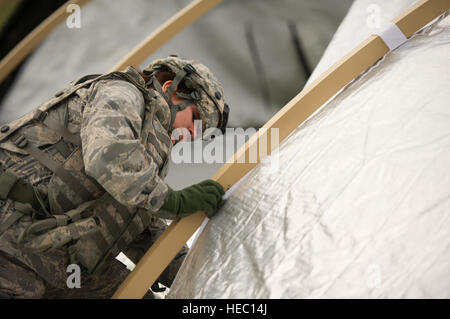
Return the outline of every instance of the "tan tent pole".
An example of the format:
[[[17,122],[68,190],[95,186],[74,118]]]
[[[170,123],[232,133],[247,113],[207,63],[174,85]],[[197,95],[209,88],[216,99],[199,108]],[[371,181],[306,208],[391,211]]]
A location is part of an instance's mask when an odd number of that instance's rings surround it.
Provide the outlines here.
[[[111,71],[119,71],[124,69],[129,66],[138,67],[145,59],[159,48],[170,39],[210,10],[222,2],[224,0],[195,0],[172,17],[152,33],[131,52],[117,64],[113,68]]]
[[[388,47],[379,36],[372,35],[355,48],[308,86],[295,97],[271,119],[267,122],[263,129],[278,128],[281,141],[285,138],[315,111],[329,99],[357,76],[366,70],[389,51]],[[151,286],[186,242],[203,222],[205,215],[201,211],[172,223],[142,258],[135,268],[121,285],[112,298],[142,298]],[[450,8],[450,0],[421,0],[404,13],[393,20],[406,36],[409,37],[435,18]],[[241,178],[257,164],[255,163],[240,164],[236,163],[225,163],[212,178],[228,188]],[[252,144],[259,142],[256,134],[235,154],[235,158],[249,156],[248,151]]]
[[[75,4],[81,6],[88,2],[90,0],[71,0],[60,7],[40,24],[8,53],[0,62],[0,83],[29,55],[32,50],[44,40],[51,31],[67,18],[68,14],[65,9],[70,5]]]

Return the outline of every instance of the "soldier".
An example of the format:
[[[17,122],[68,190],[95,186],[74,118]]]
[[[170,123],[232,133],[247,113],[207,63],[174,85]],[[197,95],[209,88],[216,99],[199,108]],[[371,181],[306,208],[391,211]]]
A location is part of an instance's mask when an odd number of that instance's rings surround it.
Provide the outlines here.
[[[166,226],[162,219],[178,219],[202,209],[210,218],[221,205],[224,191],[221,185],[209,179],[179,191],[172,190],[164,181],[172,145],[176,142],[176,134],[172,134],[172,129],[188,131],[195,137],[194,119],[201,120],[200,133],[209,128],[226,129],[229,109],[223,98],[223,89],[208,68],[201,64],[171,56],[165,59],[156,60],[141,73],[130,67],[123,72],[85,76],[30,113],[0,128],[0,296],[7,298],[110,298],[129,271],[114,258],[122,251],[136,264]],[[185,248],[157,280],[166,286],[170,286],[186,252]],[[69,274],[66,267],[71,264],[79,265],[81,270],[81,287],[70,289],[67,284]]]

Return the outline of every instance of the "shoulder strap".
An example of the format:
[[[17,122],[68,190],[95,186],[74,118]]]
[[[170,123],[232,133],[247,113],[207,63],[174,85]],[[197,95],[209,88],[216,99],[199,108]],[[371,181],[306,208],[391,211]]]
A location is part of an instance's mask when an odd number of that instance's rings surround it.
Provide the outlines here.
[[[62,137],[66,141],[70,142],[75,145],[77,146],[81,146],[81,139],[79,135],[80,134],[74,134],[70,132],[64,124],[59,122],[52,118],[47,116],[49,112],[43,112],[39,110],[37,113],[37,116],[43,124],[56,133]]]
[[[19,135],[15,138],[14,142],[16,146],[25,150],[38,161],[43,165],[49,169],[55,174],[66,184],[72,189],[77,191],[81,198],[85,201],[89,201],[94,199],[93,195],[84,187],[82,183],[67,170],[59,163],[50,157],[47,153],[32,145],[26,139],[23,135]]]

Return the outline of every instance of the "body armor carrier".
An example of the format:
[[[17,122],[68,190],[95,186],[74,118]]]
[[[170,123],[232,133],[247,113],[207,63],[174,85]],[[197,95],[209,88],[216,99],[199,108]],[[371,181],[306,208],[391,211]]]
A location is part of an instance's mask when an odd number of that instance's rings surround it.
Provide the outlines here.
[[[130,67],[124,72],[114,72],[104,75],[90,75],[82,78],[47,102],[13,122],[0,128],[0,147],[13,152],[31,156],[53,172],[48,187],[48,199],[43,199],[32,185],[28,185],[28,190],[34,189],[38,200],[42,205],[46,218],[34,218],[34,222],[28,227],[18,240],[19,244],[25,252],[40,253],[63,247],[68,247],[72,263],[80,263],[92,273],[96,271],[108,255],[116,256],[150,225],[154,216],[144,209],[124,206],[107,193],[95,180],[85,174],[82,153],[80,132],[72,133],[67,128],[67,108],[59,107],[79,89],[88,87],[98,80],[124,80],[130,82],[142,92],[146,104],[141,141],[144,145],[157,142],[164,145],[158,157],[153,158],[160,168],[160,175],[163,179],[167,172],[170,150],[172,146],[169,136],[163,137],[159,133],[166,130],[159,121],[155,119],[155,109],[149,106],[155,92],[146,88],[140,75]],[[37,215],[35,207],[29,206],[13,216],[13,220],[8,221],[8,227],[25,214]],[[33,127],[39,127],[38,134],[45,132],[48,136],[44,139],[40,134],[38,142],[33,140]],[[20,180],[7,170],[3,176],[9,180]],[[2,191],[6,196],[14,187],[15,181],[9,188]],[[50,145],[46,152],[41,149],[44,144]],[[22,128],[27,128],[27,134],[23,134]]]

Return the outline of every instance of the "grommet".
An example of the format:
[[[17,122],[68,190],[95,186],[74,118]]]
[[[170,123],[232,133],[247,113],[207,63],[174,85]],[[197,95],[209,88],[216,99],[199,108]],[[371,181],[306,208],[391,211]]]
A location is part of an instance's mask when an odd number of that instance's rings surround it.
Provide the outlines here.
[[[7,132],[9,130],[9,126],[7,125],[5,125],[0,128],[0,132],[3,133]]]
[[[221,99],[221,95],[220,92],[216,91],[215,93],[215,97],[220,100]]]

